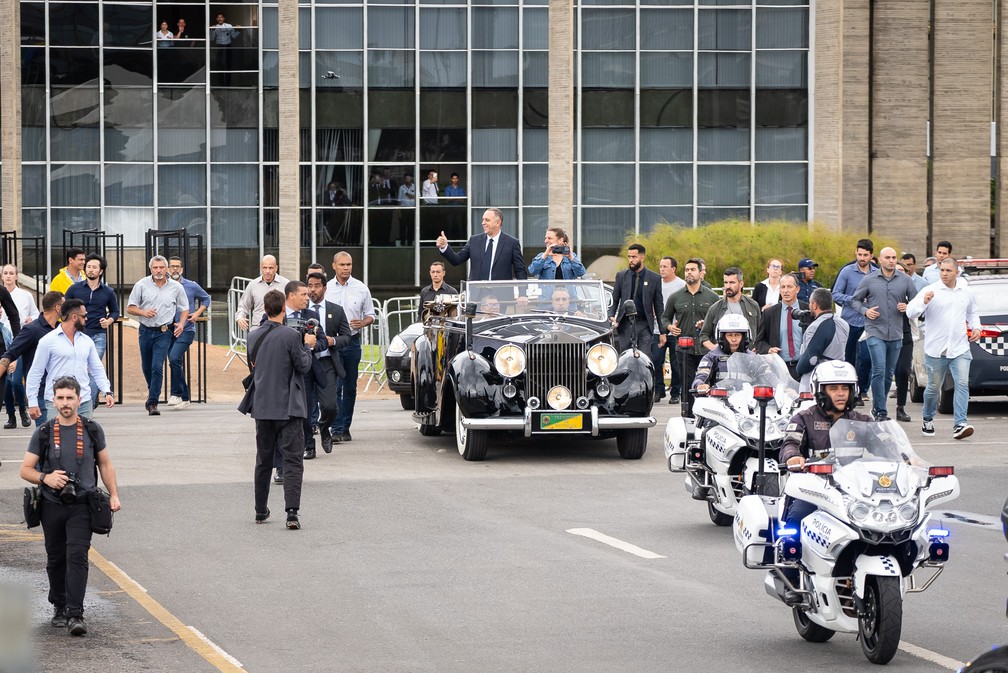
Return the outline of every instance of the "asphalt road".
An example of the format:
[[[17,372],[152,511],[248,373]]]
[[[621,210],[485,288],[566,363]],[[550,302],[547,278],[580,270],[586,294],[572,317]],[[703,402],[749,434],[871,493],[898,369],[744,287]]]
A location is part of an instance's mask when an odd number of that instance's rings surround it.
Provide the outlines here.
[[[112,671],[307,671],[503,671],[796,670],[837,671],[878,670],[865,660],[854,636],[839,634],[826,644],[812,645],[799,639],[786,608],[763,593],[761,572],[743,569],[728,529],[715,527],[666,466],[660,443],[665,422],[677,409],[656,404],[658,422],[641,461],[620,460],[613,441],[492,442],[485,463],[465,463],[456,452],[453,437],[422,438],[396,400],[360,400],[350,442],[306,465],[301,531],[286,531],[281,515],[257,527],[252,507],[253,423],[228,405],[198,406],[152,418],[131,407],[99,411],[121,486],[123,509],[109,538],[96,538],[86,607],[90,633],[81,640],[49,627],[42,536],[20,525],[21,482],[15,473],[30,432],[20,429],[0,432],[0,606],[24,605],[40,671]],[[1005,540],[985,518],[998,514],[1008,490],[1008,454],[1003,450],[1008,404],[1003,398],[971,405],[974,438],[952,442],[950,418],[940,417],[937,436],[923,441],[917,423],[906,426],[918,452],[931,462],[956,465],[963,495],[948,507],[952,561],[931,590],[906,597],[902,650],[888,671],[946,671],[1007,638]],[[648,559],[568,531],[589,528],[652,554]],[[270,508],[282,513],[282,494],[274,486]]]

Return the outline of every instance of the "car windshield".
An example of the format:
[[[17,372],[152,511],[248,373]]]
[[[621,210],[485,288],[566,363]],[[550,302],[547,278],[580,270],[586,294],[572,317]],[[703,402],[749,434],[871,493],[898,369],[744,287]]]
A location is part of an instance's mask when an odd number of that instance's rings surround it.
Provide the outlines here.
[[[477,303],[477,320],[503,315],[538,314],[571,316],[597,320],[607,320],[606,295],[600,280],[567,280],[559,281],[527,280],[508,281],[478,281],[465,284],[466,301]]]
[[[979,282],[973,283],[968,287],[976,299],[978,312],[981,316],[996,315],[1008,315],[1008,277],[1004,281],[995,282]]]
[[[790,375],[784,362],[778,355],[764,355],[741,352],[736,352],[729,356],[727,362],[727,374],[720,379],[718,385],[733,390],[739,389],[747,383],[753,386],[766,386],[773,387],[775,391],[779,389],[792,391],[794,397],[798,396],[798,384]]]
[[[905,462],[914,466],[925,467],[929,466],[914,451],[906,434],[897,422],[892,420],[881,422],[842,419],[835,422],[830,429],[830,440],[834,458],[839,466],[845,466],[856,461],[879,462]]]

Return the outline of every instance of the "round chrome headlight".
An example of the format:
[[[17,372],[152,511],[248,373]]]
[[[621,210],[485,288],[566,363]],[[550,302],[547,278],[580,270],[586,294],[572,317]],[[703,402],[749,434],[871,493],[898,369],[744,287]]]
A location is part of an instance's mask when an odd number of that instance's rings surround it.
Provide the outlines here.
[[[906,522],[912,522],[916,520],[918,513],[917,504],[910,502],[904,504],[898,509],[898,513],[901,519]]]
[[[494,358],[494,363],[496,368],[501,375],[507,378],[512,378],[517,376],[525,370],[526,362],[525,352],[519,347],[510,344],[500,347],[496,352]]]
[[[552,409],[557,410],[563,410],[569,408],[572,402],[572,395],[570,390],[564,386],[558,385],[550,389],[547,395],[547,402]]]
[[[588,351],[586,359],[587,361],[586,365],[588,370],[593,374],[597,376],[608,376],[615,370],[618,360],[618,354],[615,348],[608,344],[604,343],[600,343],[591,347]]]
[[[739,420],[739,430],[744,433],[747,434],[755,433],[759,427],[759,423],[754,419],[747,417],[741,417]]]
[[[863,521],[871,514],[871,507],[862,502],[855,502],[850,505],[848,512],[852,519],[856,521]]]
[[[409,349],[404,340],[400,338],[400,336],[396,335],[389,344],[387,354],[392,355],[404,355]]]

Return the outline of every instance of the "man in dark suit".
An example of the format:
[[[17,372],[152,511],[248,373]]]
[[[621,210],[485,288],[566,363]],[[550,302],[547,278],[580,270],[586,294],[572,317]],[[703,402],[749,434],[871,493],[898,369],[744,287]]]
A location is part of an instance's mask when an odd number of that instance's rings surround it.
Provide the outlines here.
[[[644,266],[646,248],[637,242],[628,247],[628,269],[617,273],[614,285],[613,300],[610,310],[610,319],[617,328],[621,352],[631,346],[633,335],[633,324],[636,324],[636,333],[637,347],[651,356],[653,350],[664,344],[665,337],[656,333],[657,320],[663,313],[661,276]],[[636,303],[637,315],[634,320],[626,316],[623,304],[630,298]]]
[[[331,453],[334,441],[339,442],[341,438],[332,434],[331,426],[339,412],[338,389],[337,381],[345,376],[345,371],[339,358],[331,355],[338,349],[350,344],[351,330],[344,309],[339,305],[325,300],[326,280],[324,273],[318,271],[309,273],[307,283],[310,303],[308,307],[320,316],[320,326],[317,335],[320,340],[324,339],[323,348],[315,351],[313,355],[316,360],[316,365],[322,368],[325,380],[323,384],[316,376],[315,389],[315,396],[319,409],[318,424],[322,447],[326,453]],[[309,457],[315,458],[314,446]]]
[[[799,359],[803,334],[803,329],[798,319],[791,314],[796,310],[808,310],[808,304],[797,299],[798,291],[798,280],[793,274],[784,274],[779,281],[780,300],[763,311],[756,335],[756,350],[762,354],[778,354],[785,362],[791,375],[796,381],[801,378],[797,374],[796,367]]]
[[[311,370],[312,360],[311,351],[317,342],[313,334],[300,335],[297,331],[285,326],[285,297],[277,290],[270,290],[263,298],[267,321],[249,333],[247,342],[254,383],[254,392],[249,410],[256,423],[256,460],[254,482],[256,521],[262,524],[269,516],[268,502],[270,474],[274,452],[278,449],[283,456],[285,505],[288,529],[300,529],[299,513],[303,472],[304,420],[308,415],[305,401],[304,376]]]
[[[437,240],[437,246],[442,256],[455,266],[470,260],[468,281],[527,279],[527,273],[519,240],[501,231],[503,220],[503,213],[498,208],[489,208],[483,213],[482,222],[484,233],[472,236],[459,252],[452,251],[443,230]]]

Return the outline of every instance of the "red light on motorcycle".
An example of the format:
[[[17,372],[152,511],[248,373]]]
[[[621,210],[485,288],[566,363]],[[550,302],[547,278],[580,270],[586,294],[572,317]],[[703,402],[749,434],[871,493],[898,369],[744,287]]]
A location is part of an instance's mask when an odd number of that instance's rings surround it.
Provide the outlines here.
[[[813,400],[814,398],[813,394],[810,392],[804,392],[799,394],[799,400],[805,401],[808,400]]]
[[[678,348],[694,348],[694,337],[679,337],[677,341]]]
[[[772,399],[774,395],[774,391],[773,387],[767,386],[755,386],[753,389],[753,397],[756,399]]]
[[[823,475],[832,474],[834,470],[834,467],[832,463],[821,463],[817,464],[807,464],[808,472],[812,474],[818,474]]]
[[[933,466],[929,468],[929,476],[933,477],[946,476],[950,476],[954,475],[955,470],[954,466]]]
[[[929,560],[934,563],[942,563],[948,560],[949,554],[949,546],[947,543],[935,541],[931,543],[929,547]]]
[[[713,397],[724,398],[728,398],[728,390],[724,388],[713,388],[709,390],[709,396]]]

